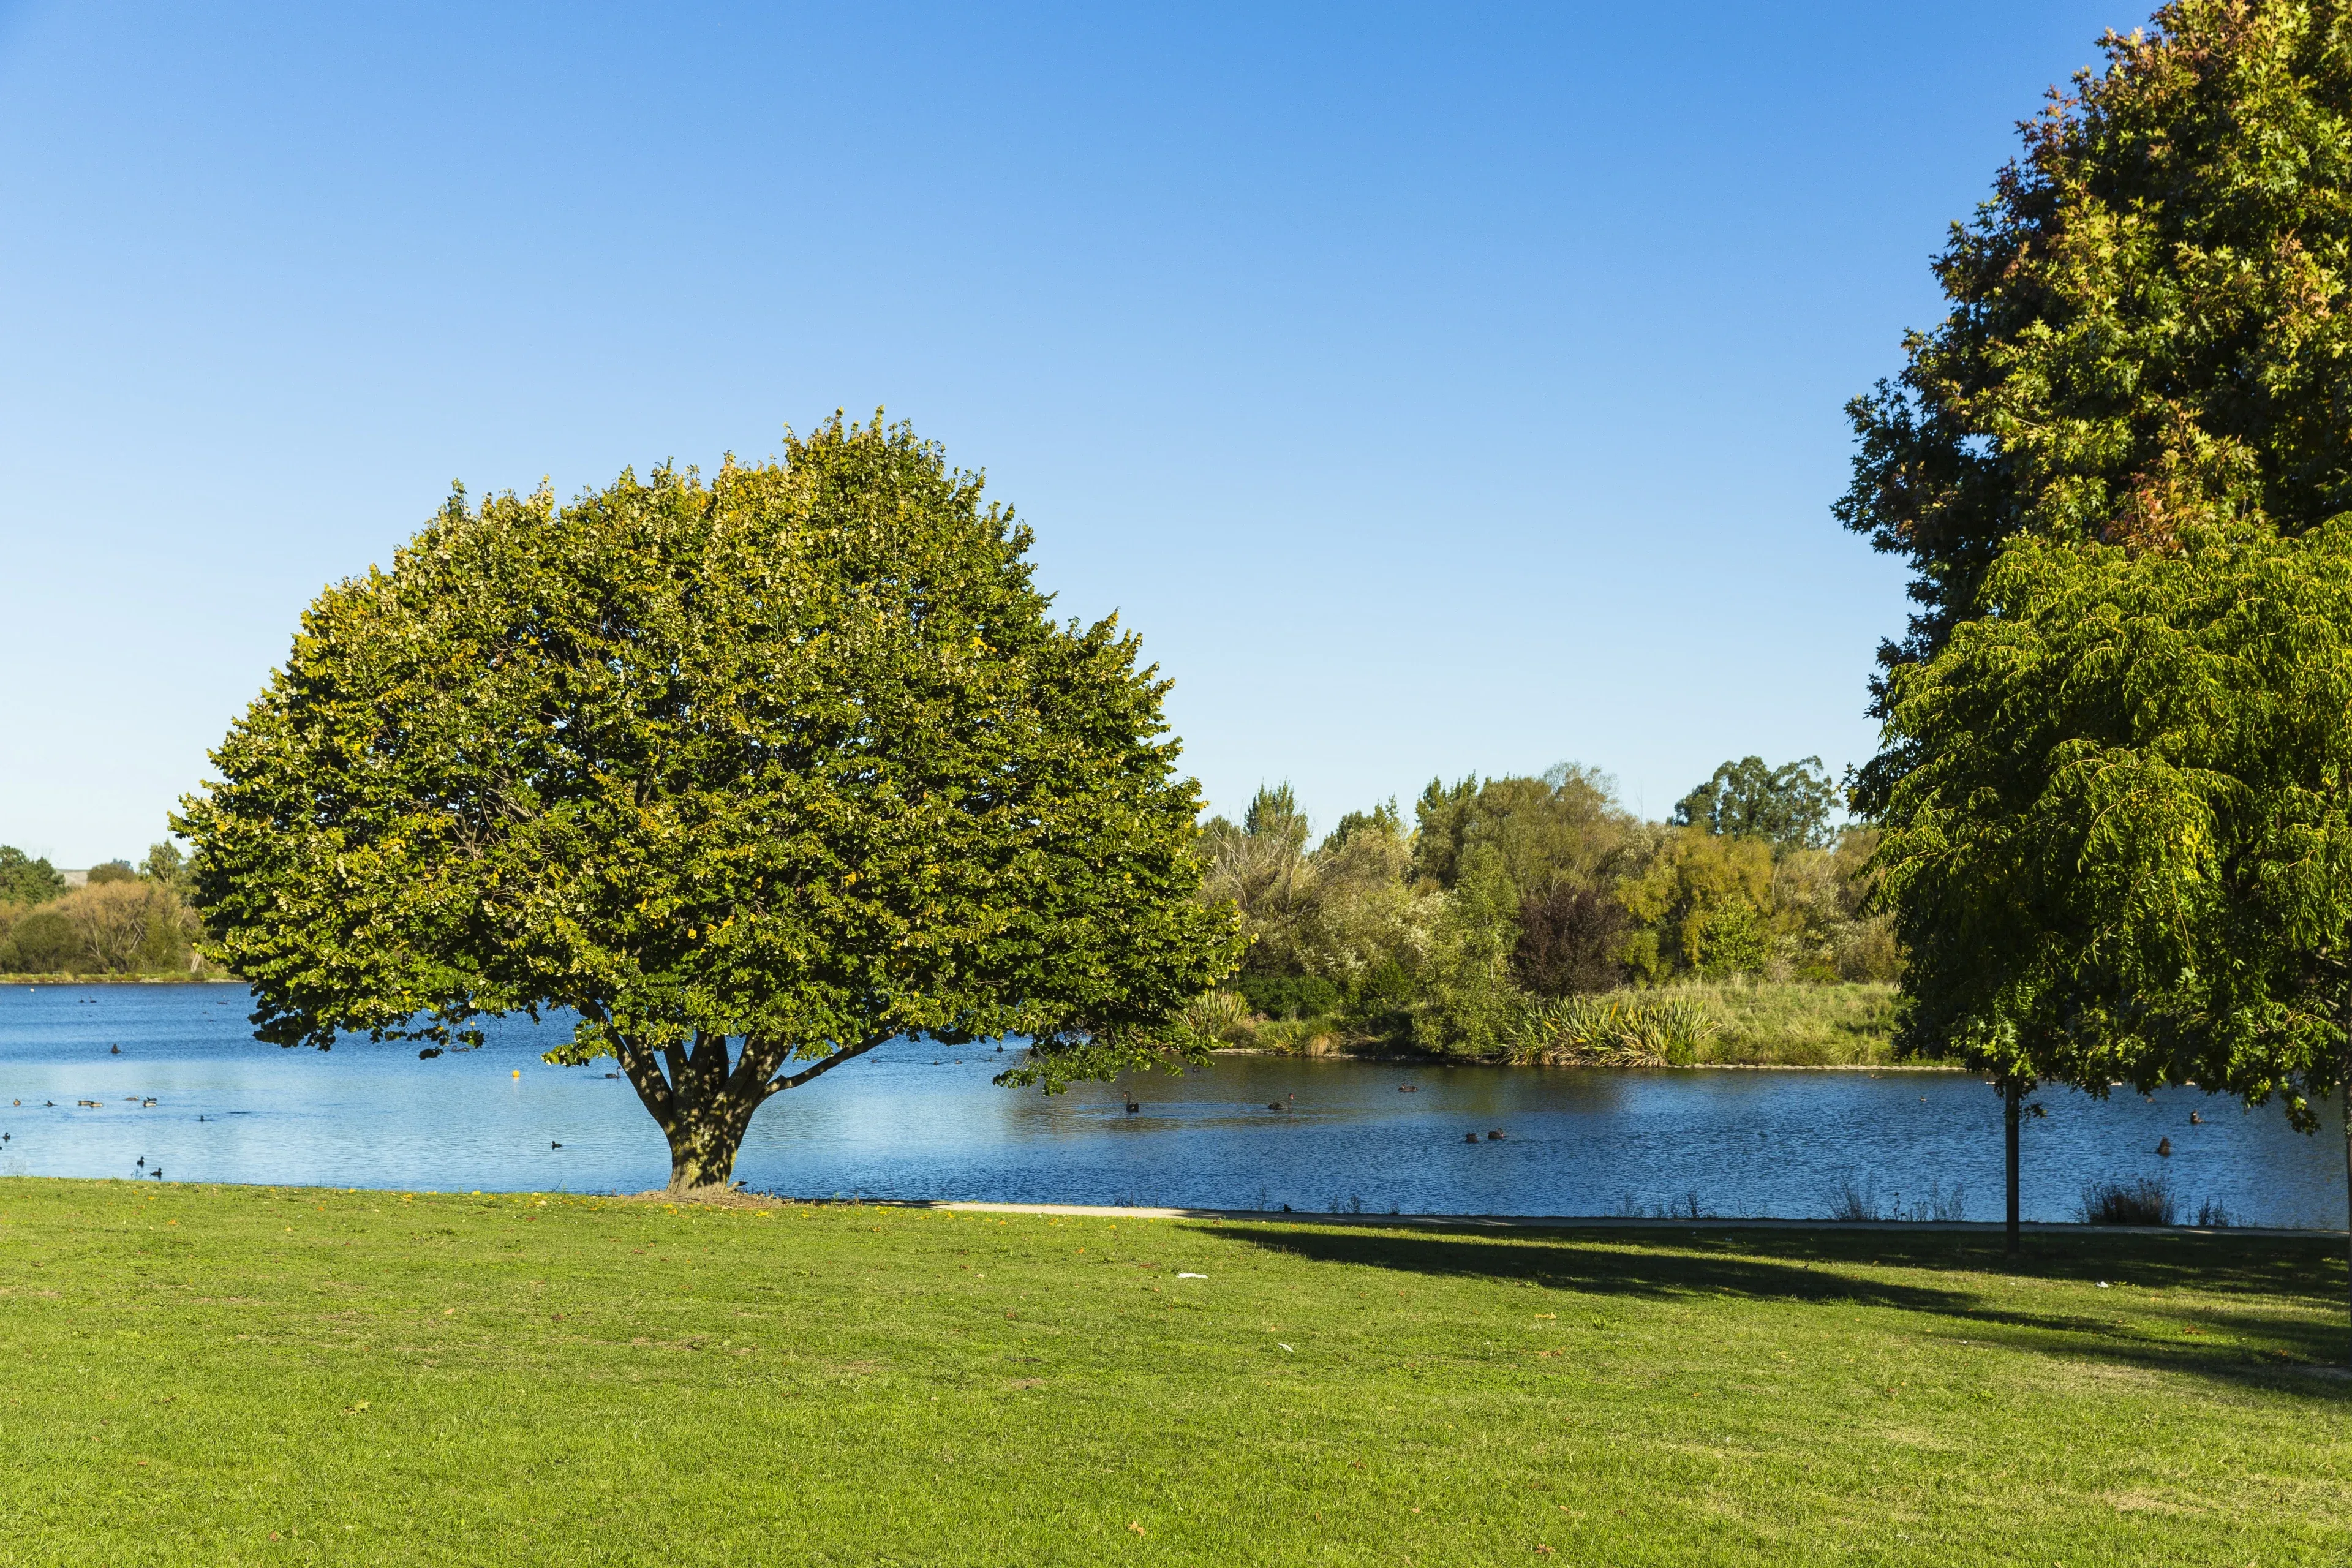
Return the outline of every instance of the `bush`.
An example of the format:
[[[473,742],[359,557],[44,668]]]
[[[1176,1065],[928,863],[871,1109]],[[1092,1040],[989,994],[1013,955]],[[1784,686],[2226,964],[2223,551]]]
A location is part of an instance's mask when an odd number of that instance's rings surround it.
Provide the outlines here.
[[[197,919],[177,888],[133,875],[100,879],[29,909],[20,904],[0,906],[0,972],[24,973],[177,973],[193,968],[193,942],[197,933]]]
[[[1559,996],[1608,991],[1622,984],[1628,976],[1622,954],[1633,917],[1616,898],[1596,887],[1560,884],[1523,902],[1519,915],[1520,933],[1510,961],[1517,983],[1539,995]]]
[[[0,942],[0,971],[37,974],[75,973],[87,966],[79,937],[65,917],[46,907],[20,916],[9,928],[5,942]]]
[[[2082,1222],[2097,1225],[2169,1226],[2175,1222],[2177,1201],[2168,1183],[2163,1178],[2144,1176],[2128,1183],[2110,1181],[2093,1183],[2084,1189],[2078,1210]]]
[[[1230,982],[1254,1010],[1269,1017],[1292,1019],[1326,1016],[1338,1011],[1342,1001],[1339,986],[1319,976],[1287,974],[1247,974]]]

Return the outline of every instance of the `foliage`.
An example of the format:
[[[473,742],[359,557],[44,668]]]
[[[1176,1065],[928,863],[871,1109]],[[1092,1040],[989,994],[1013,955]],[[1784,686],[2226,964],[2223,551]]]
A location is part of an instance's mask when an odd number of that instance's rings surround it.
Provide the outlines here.
[[[1414,892],[1406,883],[1409,855],[1392,809],[1352,815],[1314,851],[1306,850],[1306,825],[1284,788],[1260,791],[1241,827],[1217,817],[1203,827],[1202,844],[1207,862],[1201,897],[1233,909],[1250,944],[1243,963],[1249,973],[1268,976],[1311,976],[1328,981],[1346,997],[1360,994],[1373,973],[1417,968],[1440,900]]]
[[[1321,976],[1254,973],[1243,973],[1231,983],[1254,1011],[1274,1017],[1297,1018],[1325,1016],[1337,1011],[1343,998],[1338,986]]]
[[[1888,668],[1930,657],[1983,603],[1979,591],[2003,542],[2014,533],[2170,549],[2197,521],[2232,520],[2294,534],[2351,507],[2352,315],[2342,309],[2352,277],[2352,15],[2343,0],[2182,0],[2160,8],[2150,29],[2104,40],[2108,63],[2022,128],[2023,148],[1969,225],[1956,226],[1935,271],[1952,307],[1934,331],[1907,337],[1903,374],[1849,406],[1859,442],[1841,521],[1911,564],[1916,610],[1906,638],[1881,650]],[[1858,804],[1874,814],[1912,760],[1896,742],[1862,771]]]
[[[1520,1011],[1520,997],[1507,967],[1517,936],[1518,889],[1507,867],[1503,851],[1492,842],[1477,841],[1463,852],[1423,961],[1421,976],[1424,1003],[1413,1020],[1415,1039],[1424,1047],[1483,1058],[1505,1052]]]
[[[1188,1002],[1181,1016],[1184,1027],[1202,1038],[1226,1043],[1236,1042],[1242,1036],[1251,1016],[1251,1005],[1245,997],[1229,989],[1213,989]]]
[[[1991,615],[1962,625],[1934,660],[1896,672],[1887,730],[1910,763],[1891,793],[1880,859],[1909,960],[1903,1043],[1923,1053],[1958,1049],[1988,1071],[2065,1080],[2102,1094],[2110,1083],[2191,1083],[2257,1102],[2277,1093],[2307,1126],[2310,1100],[2352,1076],[2345,1029],[2352,986],[2352,519],[2287,539],[2257,526],[2182,529],[2175,552],[2022,538],[2002,555],[1984,585]]]
[[[1654,981],[1684,970],[1710,977],[1762,971],[1769,951],[1764,913],[1769,904],[1774,864],[1769,844],[1759,839],[1722,837],[1697,827],[1670,830],[1645,868],[1623,884],[1620,894],[1630,912],[1646,928],[1627,953],[1635,971]]]
[[[0,903],[0,973],[31,974],[184,975],[202,968],[194,949],[199,925],[180,882],[132,870],[127,862],[117,860],[93,869],[89,884],[33,902]],[[167,844],[150,849],[149,866],[162,866],[159,857],[175,854]]]
[[[1887,914],[1872,904],[1875,878],[1872,864],[1881,836],[1875,828],[1853,826],[1841,834],[1832,849],[1800,849],[1782,854],[1773,864],[1769,899],[1775,932],[1774,964],[1791,977],[1820,982],[1894,982],[1902,974],[1902,954]]]
[[[560,1061],[614,1057],[671,1143],[673,1186],[697,1192],[726,1182],[744,1127],[761,1102],[895,1037],[1034,1038],[1010,1081],[1045,1084],[1199,1054],[1178,1013],[1234,963],[1230,915],[1196,902],[1195,786],[1174,774],[1160,681],[1113,623],[1059,626],[1031,580],[1030,533],[930,446],[877,419],[787,439],[784,461],[621,479],[560,509],[549,493],[449,503],[383,570],[328,588],[307,612],[289,658],[214,754],[220,778],[184,805],[215,954],[254,984],[261,1039],[325,1047],[348,1033],[463,1047],[480,1016],[566,1006],[583,1020]]]
[[[1633,915],[1613,891],[1600,887],[1562,882],[1523,900],[1519,912],[1519,934],[1511,954],[1511,970],[1519,985],[1536,995],[1556,997],[1610,990],[1624,983],[1628,973],[1624,957],[1633,927]]]
[[[68,887],[62,875],[53,868],[47,858],[33,858],[12,846],[0,846],[0,904],[36,905],[62,895]]]
[[[1203,900],[1234,911],[1251,942],[1240,991],[1261,1017],[1295,1020],[1316,1037],[1499,1059],[1538,1000],[1737,974],[1822,983],[1889,981],[1900,971],[1901,954],[1886,916],[1869,909],[1874,830],[1850,826],[1820,848],[1759,836],[1642,823],[1619,807],[1599,771],[1564,763],[1540,778],[1468,778],[1424,791],[1408,839],[1392,803],[1349,814],[1313,848],[1303,809],[1286,784],[1261,789],[1237,825],[1220,816],[1202,827]],[[1725,796],[1723,821],[1768,822],[1769,807]],[[1266,1047],[1273,1037],[1253,1024],[1219,1037]],[[1796,763],[1798,794],[1826,783]],[[1811,820],[1783,799],[1783,821]],[[1808,1035],[1804,1051],[1832,1049]]]
[[[1752,755],[1738,761],[1727,761],[1676,805],[1671,820],[1677,826],[1698,826],[1714,835],[1761,838],[1780,850],[1826,847],[1832,840],[1828,820],[1838,805],[1837,792],[1822,769],[1822,759],[1814,755],[1771,769],[1759,757]]]
[[[1433,779],[1417,804],[1412,869],[1416,881],[1449,891],[1455,885],[1468,852],[1477,845],[1492,846],[1513,885],[1528,894],[1539,893],[1562,881],[1591,883],[1607,877],[1639,834],[1638,825],[1615,804],[1612,783],[1605,773],[1572,763],[1561,763],[1541,778],[1467,778],[1449,787]]]
[[[2326,1564],[2352,1557],[2341,1385],[2312,1374],[2342,1266],[2318,1240],[2095,1234],[2007,1262],[1985,1236],[1818,1229],[1422,1230],[1264,1219],[1221,1224],[842,1205],[677,1205],[552,1194],[457,1194],[0,1181],[9,1419],[0,1426],[9,1558],[25,1563],[187,1568],[292,1560],[405,1568],[541,1564],[968,1563],[1631,1563],[1972,1568],[2030,1563]],[[803,1459],[743,1464],[745,1433]],[[855,1433],[856,1462],[814,1462]],[[1012,1432],[1023,1462],[986,1465]]]
[[[1717,1026],[1696,1058],[1700,1063],[1734,1065],[1850,1066],[1888,1063],[1895,1060],[1892,1039],[1896,1022],[1898,994],[1895,985],[1880,983],[1777,982],[1743,976],[1716,982],[1679,979],[1664,991],[1705,1009]]]

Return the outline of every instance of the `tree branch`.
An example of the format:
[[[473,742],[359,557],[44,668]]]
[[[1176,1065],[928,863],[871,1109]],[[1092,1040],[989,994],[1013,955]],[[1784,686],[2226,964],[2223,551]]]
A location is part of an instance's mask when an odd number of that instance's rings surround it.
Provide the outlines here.
[[[800,1086],[847,1061],[868,1052],[897,1036],[879,1036],[859,1044],[843,1048],[818,1059],[806,1068],[790,1077],[774,1079],[763,1087],[762,1098]]]

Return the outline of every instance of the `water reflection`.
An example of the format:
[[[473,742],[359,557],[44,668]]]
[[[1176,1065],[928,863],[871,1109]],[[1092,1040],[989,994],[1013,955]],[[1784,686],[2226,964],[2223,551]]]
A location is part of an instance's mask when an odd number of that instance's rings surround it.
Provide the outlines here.
[[[771,1103],[755,1120],[737,1173],[757,1188],[799,1194],[1521,1215],[1660,1213],[1822,1217],[1854,1193],[1879,1210],[1999,1215],[2000,1102],[1985,1085],[1956,1074],[1505,1070],[1225,1057],[1205,1073],[1080,1087],[1054,1099],[991,1086],[1007,1055],[902,1041]],[[248,1037],[243,992],[216,986],[39,987],[0,994],[0,1173],[185,1179],[469,1190],[644,1190],[666,1178],[664,1145],[627,1085],[595,1069],[551,1068],[536,1060],[549,1030],[509,1020],[482,1051],[419,1062],[412,1049],[350,1043],[327,1055],[260,1046]],[[2242,1224],[2343,1226],[2340,1131],[2295,1135],[2275,1107],[2252,1111],[2187,1090],[2097,1100],[2059,1089],[2026,1132],[2024,1208],[2031,1218],[2070,1219],[2086,1182],[2164,1175],[2192,1215],[2201,1201],[2220,1204]]]

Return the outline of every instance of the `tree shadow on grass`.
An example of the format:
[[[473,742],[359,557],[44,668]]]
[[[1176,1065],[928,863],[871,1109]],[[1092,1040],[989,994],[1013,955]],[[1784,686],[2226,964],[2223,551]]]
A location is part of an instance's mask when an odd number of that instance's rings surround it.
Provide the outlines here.
[[[2076,1235],[2028,1237],[2022,1255],[2007,1257],[1997,1236],[1871,1231],[1625,1232],[1381,1233],[1358,1228],[1226,1225],[1215,1234],[1304,1259],[1454,1279],[1522,1282],[1592,1296],[1657,1300],[1703,1298],[1889,1308],[1967,1323],[1979,1341],[2051,1354],[2084,1355],[2294,1392],[2352,1405],[2352,1379],[2324,1374],[2344,1362],[2346,1336],[2343,1245],[2313,1238]],[[2026,1281],[2093,1288],[2102,1279],[2127,1292],[2082,1311],[2039,1309],[2014,1300]],[[2225,1333],[2236,1343],[2200,1344],[2190,1327]],[[2195,1291],[2193,1301],[2155,1293]],[[1885,1269],[1928,1278],[1886,1278]]]

